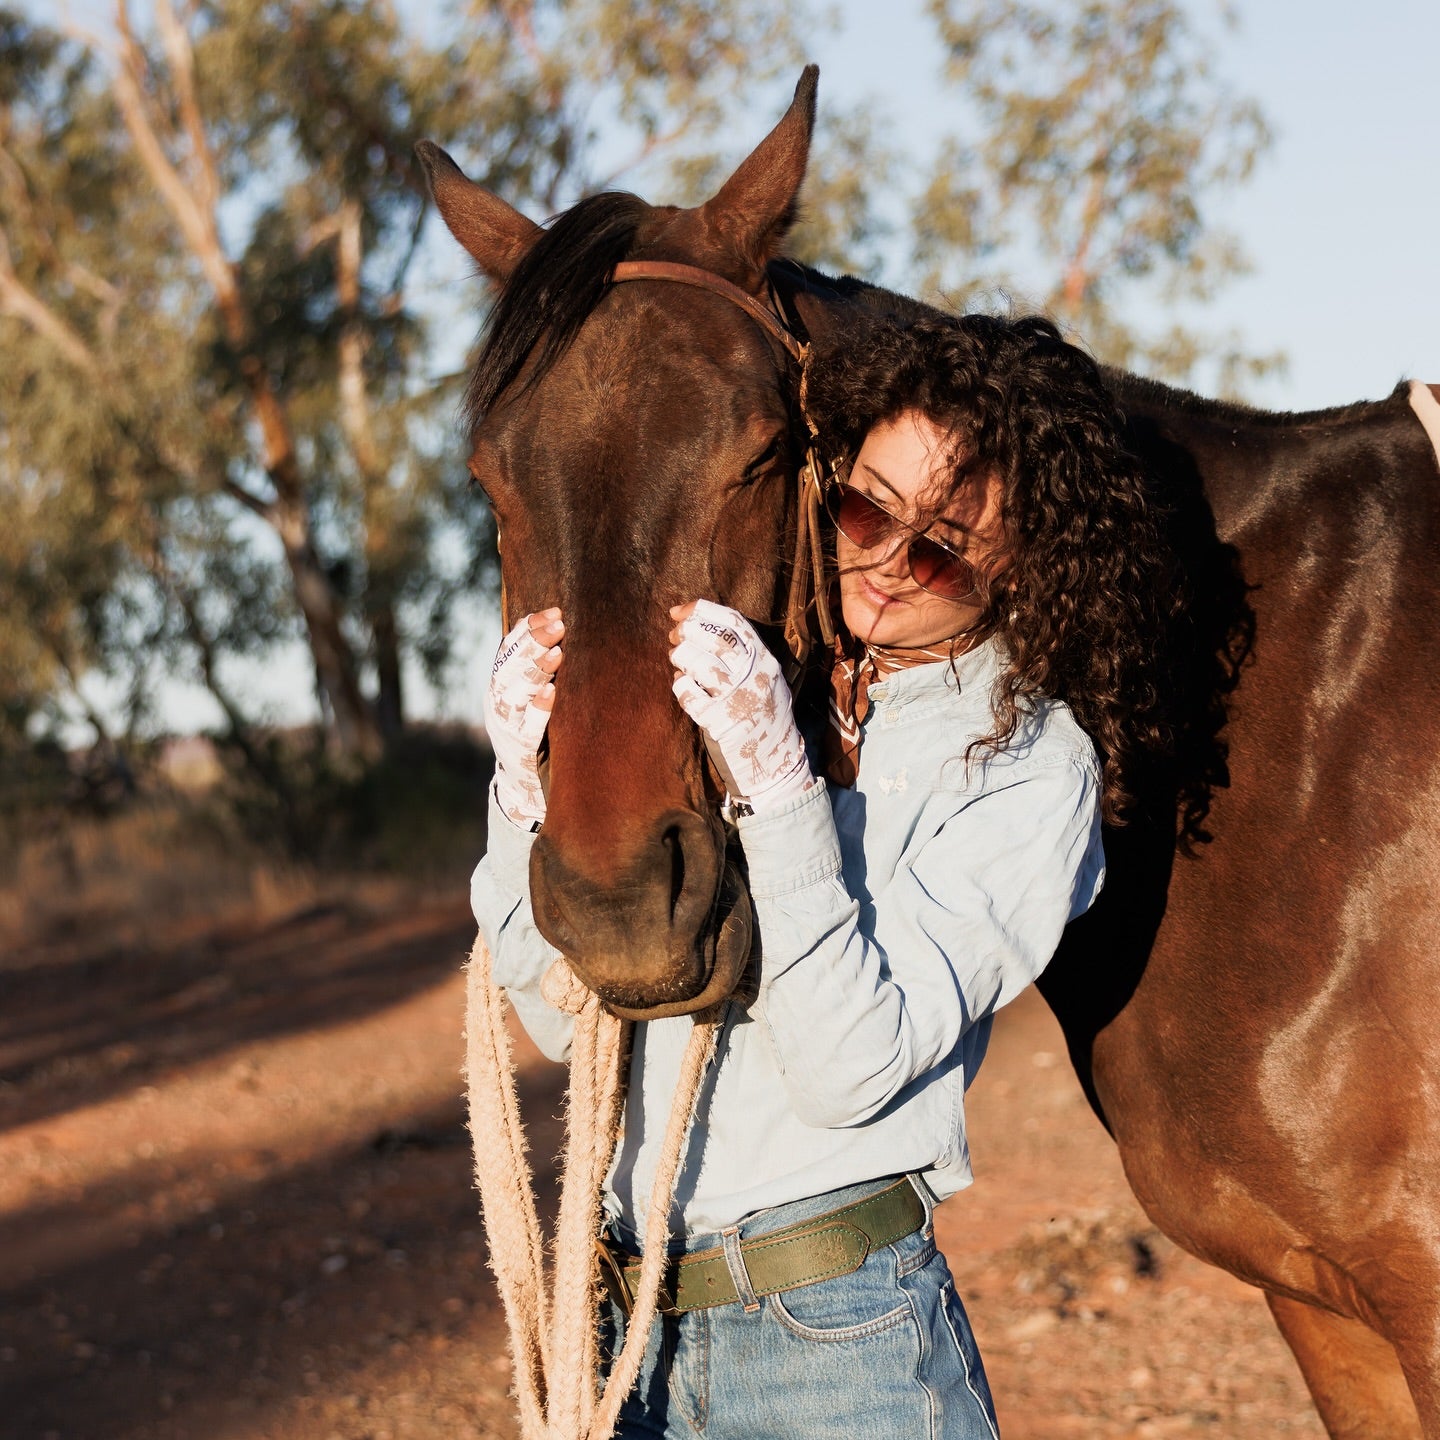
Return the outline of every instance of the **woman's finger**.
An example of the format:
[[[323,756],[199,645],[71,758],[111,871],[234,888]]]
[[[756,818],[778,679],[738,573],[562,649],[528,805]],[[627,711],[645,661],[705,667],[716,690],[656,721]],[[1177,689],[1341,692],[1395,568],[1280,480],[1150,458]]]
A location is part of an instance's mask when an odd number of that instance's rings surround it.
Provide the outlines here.
[[[693,602],[689,608],[692,613],[687,618],[731,630],[748,639],[754,638],[754,632],[746,618],[736,609],[702,598]]]
[[[735,626],[726,614],[713,617],[698,613],[681,622],[678,628],[682,637],[705,645],[717,654],[748,655],[754,652],[755,643],[746,633]]]
[[[537,692],[527,708],[548,716],[553,711],[556,689],[555,684],[546,681]]]
[[[735,678],[723,658],[709,649],[687,639],[683,641],[670,652],[671,663],[677,671],[694,679],[713,694],[718,694],[733,688]]]
[[[754,672],[757,662],[756,652],[729,628],[692,618],[681,626],[682,640],[672,653],[703,654],[709,656],[711,665],[720,669],[727,678],[727,684],[732,687],[745,683]]]
[[[520,669],[532,664],[549,648],[532,634],[527,618],[516,625],[503,639],[492,666],[491,679],[493,684],[502,673]]]
[[[689,675],[681,673],[676,675],[672,686],[672,690],[686,715],[697,724],[701,724],[703,717],[714,702],[714,697],[706,691]]]
[[[564,633],[564,624],[561,610],[557,606],[534,613],[526,617],[526,624],[531,634],[538,642],[547,647],[556,643]]]

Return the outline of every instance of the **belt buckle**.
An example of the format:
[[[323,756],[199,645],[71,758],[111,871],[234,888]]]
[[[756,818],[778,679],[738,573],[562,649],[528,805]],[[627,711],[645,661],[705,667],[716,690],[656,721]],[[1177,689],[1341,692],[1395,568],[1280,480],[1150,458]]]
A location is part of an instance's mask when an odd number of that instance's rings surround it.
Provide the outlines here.
[[[627,1319],[632,1315],[634,1299],[625,1277],[623,1263],[617,1257],[604,1237],[597,1236],[594,1244],[599,1258],[602,1282]]]

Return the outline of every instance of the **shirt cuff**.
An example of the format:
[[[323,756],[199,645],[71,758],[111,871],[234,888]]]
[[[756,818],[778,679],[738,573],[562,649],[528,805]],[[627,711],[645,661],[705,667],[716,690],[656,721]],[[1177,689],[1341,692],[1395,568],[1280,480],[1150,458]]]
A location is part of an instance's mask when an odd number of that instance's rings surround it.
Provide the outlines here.
[[[801,797],[778,809],[736,817],[736,825],[746,855],[750,894],[756,899],[784,895],[833,878],[840,873],[840,850],[825,780],[817,777],[813,786]]]
[[[498,882],[517,893],[528,894],[529,859],[537,832],[510,819],[498,801],[496,787],[492,782],[489,795],[486,861],[492,874]]]

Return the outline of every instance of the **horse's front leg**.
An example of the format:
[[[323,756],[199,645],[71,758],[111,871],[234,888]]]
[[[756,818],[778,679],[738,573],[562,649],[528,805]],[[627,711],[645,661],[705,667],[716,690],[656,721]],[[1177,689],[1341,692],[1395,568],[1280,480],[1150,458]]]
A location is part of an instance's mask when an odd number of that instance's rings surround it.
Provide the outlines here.
[[[1318,1411],[1332,1440],[1426,1440],[1437,1432],[1423,1429],[1396,1351],[1388,1341],[1360,1322],[1287,1298],[1268,1293],[1266,1297],[1277,1324],[1295,1356]]]

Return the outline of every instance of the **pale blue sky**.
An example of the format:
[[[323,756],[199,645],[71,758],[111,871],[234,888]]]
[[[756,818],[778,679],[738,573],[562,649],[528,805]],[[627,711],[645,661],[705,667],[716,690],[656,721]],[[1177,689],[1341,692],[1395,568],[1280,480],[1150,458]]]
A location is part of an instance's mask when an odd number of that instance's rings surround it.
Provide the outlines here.
[[[1382,396],[1404,375],[1440,382],[1440,5],[1434,0],[1360,5],[1334,0],[1238,0],[1239,25],[1222,40],[1219,68],[1238,90],[1261,101],[1276,134],[1273,146],[1248,185],[1216,207],[1215,214],[1242,239],[1256,271],[1226,288],[1202,317],[1206,327],[1241,329],[1254,352],[1288,351],[1289,374],[1254,389],[1254,400],[1275,408],[1308,408]],[[869,97],[895,117],[897,133],[918,147],[935,127],[956,124],[960,106],[937,81],[938,48],[921,0],[840,0],[841,30],[817,40],[812,56],[821,66],[822,117],[825,96]],[[1214,6],[1196,2],[1195,15],[1214,15]]]

